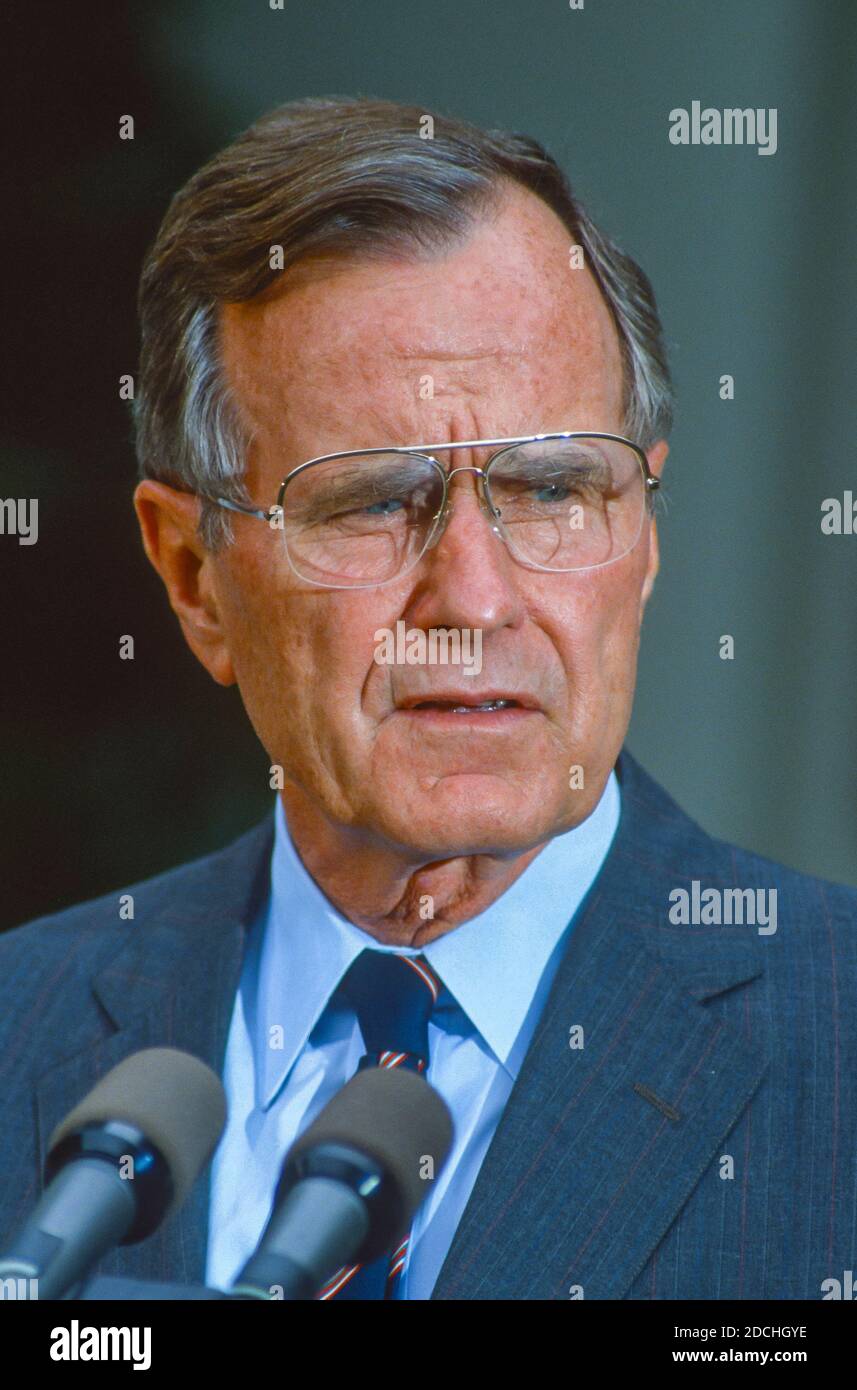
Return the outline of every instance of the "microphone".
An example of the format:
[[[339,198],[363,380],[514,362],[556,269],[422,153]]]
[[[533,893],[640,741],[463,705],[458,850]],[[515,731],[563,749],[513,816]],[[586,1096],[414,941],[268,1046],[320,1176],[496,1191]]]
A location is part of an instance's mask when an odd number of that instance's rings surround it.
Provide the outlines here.
[[[133,1054],[114,1067],[65,1118],[51,1135],[45,1167],[45,1192],[0,1262],[0,1280],[10,1277],[36,1279],[39,1299],[59,1298],[75,1288],[102,1256],[118,1245],[138,1243],[152,1233],[166,1217],[178,1209],[219,1141],[226,1120],[226,1099],[220,1080],[208,1066],[188,1053],[169,1048],[149,1048]]]
[[[449,1152],[453,1134],[451,1115],[444,1101],[422,1076],[407,1070],[372,1068],[357,1072],[294,1144],[285,1158],[270,1217],[257,1248],[240,1273],[229,1295],[233,1298],[308,1300],[344,1264],[370,1262],[390,1250],[408,1227],[426,1192],[426,1180],[438,1174]]]

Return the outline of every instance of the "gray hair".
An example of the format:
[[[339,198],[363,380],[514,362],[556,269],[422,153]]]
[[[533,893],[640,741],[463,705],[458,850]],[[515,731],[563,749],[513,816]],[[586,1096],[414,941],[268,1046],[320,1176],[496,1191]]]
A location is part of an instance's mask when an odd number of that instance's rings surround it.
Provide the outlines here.
[[[364,98],[340,97],[299,100],[270,111],[200,169],[174,197],[143,265],[140,287],[141,355],[133,408],[140,477],[156,478],[185,491],[250,504],[243,481],[252,425],[242,417],[222,367],[219,338],[219,305],[255,298],[283,273],[269,265],[270,246],[282,245],[284,270],[311,254],[378,259],[397,251],[417,255],[456,243],[498,202],[510,179],[540,197],[563,221],[598,284],[615,321],[622,355],[624,433],[646,448],[670,432],[674,397],[662,332],[652,287],[642,269],[595,226],[555,161],[536,140],[522,134],[483,130],[460,120],[429,115],[418,107]],[[229,514],[203,499],[199,535],[210,550],[232,540]],[[428,119],[433,122],[431,138],[422,138]]]

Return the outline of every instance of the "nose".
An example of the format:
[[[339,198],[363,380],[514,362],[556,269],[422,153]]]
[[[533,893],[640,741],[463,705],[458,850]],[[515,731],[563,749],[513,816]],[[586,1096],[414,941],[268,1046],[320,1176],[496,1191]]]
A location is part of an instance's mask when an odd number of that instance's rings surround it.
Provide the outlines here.
[[[425,560],[427,565],[418,603],[423,620],[435,625],[481,628],[487,636],[492,630],[519,623],[525,608],[515,581],[516,566],[491,513],[480,481],[484,476],[484,470],[473,465],[450,470],[446,505]],[[463,477],[454,483],[454,474],[474,475],[471,488]]]

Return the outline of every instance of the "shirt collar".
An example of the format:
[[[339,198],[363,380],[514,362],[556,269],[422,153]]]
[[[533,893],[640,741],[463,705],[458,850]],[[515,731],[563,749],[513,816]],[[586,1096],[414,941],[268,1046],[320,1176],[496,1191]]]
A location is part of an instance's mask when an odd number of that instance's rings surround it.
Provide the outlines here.
[[[250,961],[249,987],[253,1002],[258,1107],[270,1106],[351,963],[364,948],[424,955],[502,1066],[515,1077],[521,1057],[517,1042],[550,963],[557,964],[557,945],[599,871],[618,827],[621,795],[615,772],[611,773],[598,805],[584,823],[552,839],[504,894],[480,914],[421,949],[384,946],[343,916],[327,899],[304,866],[291,839],[279,796],[275,806],[275,838],[271,864],[271,888]],[[282,1045],[274,1048],[269,1041],[276,1036]]]

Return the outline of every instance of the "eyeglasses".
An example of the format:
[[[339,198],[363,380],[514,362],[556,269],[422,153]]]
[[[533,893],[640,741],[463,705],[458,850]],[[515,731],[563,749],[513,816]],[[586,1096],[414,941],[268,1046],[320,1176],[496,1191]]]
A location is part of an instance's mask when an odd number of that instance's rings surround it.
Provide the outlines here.
[[[450,481],[457,473],[475,473],[479,480],[479,501],[492,529],[524,567],[551,572],[577,572],[607,565],[625,556],[638,541],[646,514],[651,514],[660,480],[651,473],[643,448],[619,435],[596,432],[565,432],[500,439],[343,451],[314,458],[295,467],[281,483],[276,503],[266,511],[215,496],[208,499],[226,509],[260,519],[282,533],[288,565],[304,581],[325,588],[370,588],[389,583],[407,573],[439,541],[451,514]],[[495,448],[484,468],[464,467],[446,470],[435,455],[486,447]]]

